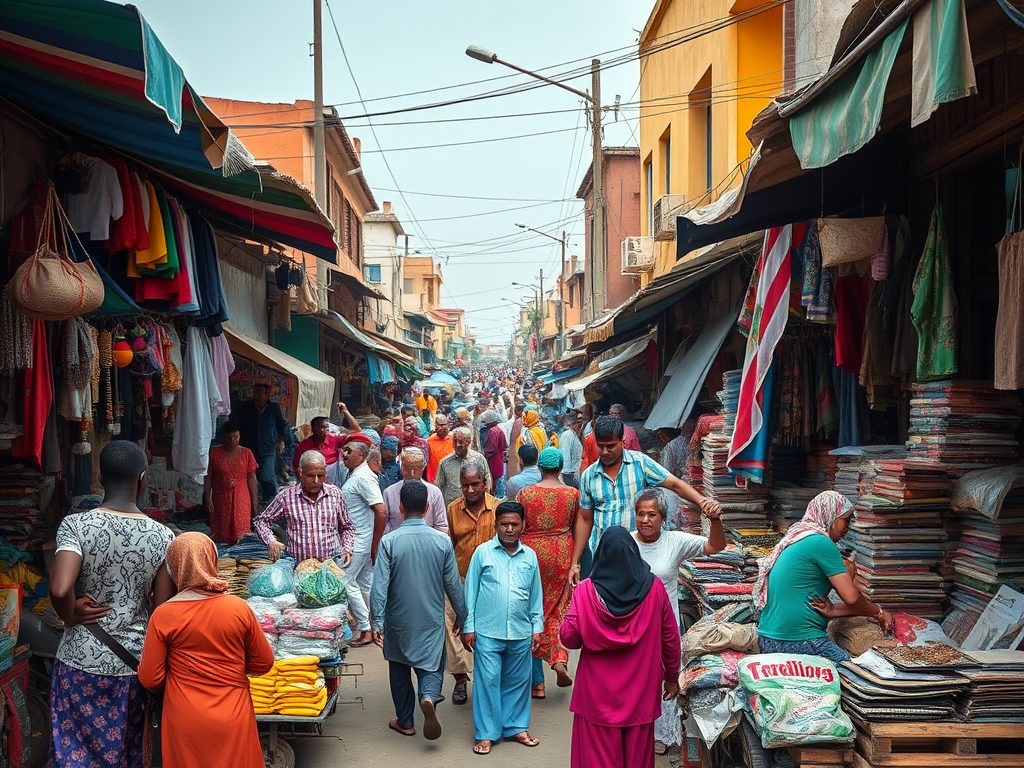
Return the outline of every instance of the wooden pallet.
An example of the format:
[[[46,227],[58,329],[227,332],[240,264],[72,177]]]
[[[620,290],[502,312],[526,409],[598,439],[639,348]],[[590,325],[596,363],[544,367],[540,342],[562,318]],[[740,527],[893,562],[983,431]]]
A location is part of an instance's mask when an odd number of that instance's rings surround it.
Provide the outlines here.
[[[831,748],[826,744],[812,747],[792,747],[788,750],[798,768],[844,768],[852,765],[854,753],[852,747],[846,746]]]
[[[854,768],[1001,768],[1021,768],[1024,764],[1024,751],[1011,752],[1005,741],[1019,740],[1024,744],[1024,723],[863,723],[857,722],[858,730],[853,764]]]

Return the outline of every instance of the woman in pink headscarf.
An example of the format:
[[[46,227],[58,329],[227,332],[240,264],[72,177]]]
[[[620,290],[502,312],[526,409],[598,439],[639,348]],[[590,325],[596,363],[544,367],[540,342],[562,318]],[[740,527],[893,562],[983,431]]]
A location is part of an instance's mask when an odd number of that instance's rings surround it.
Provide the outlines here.
[[[891,631],[894,622],[891,614],[865,597],[854,583],[836,544],[848,531],[855,509],[844,496],[834,491],[825,491],[812,499],[801,521],[790,529],[768,557],[755,586],[755,604],[762,609],[758,628],[760,649],[764,653],[791,653],[823,656],[836,663],[848,660],[849,654],[826,636],[827,619],[846,616],[867,616],[875,619],[884,631]],[[838,604],[830,603],[826,597],[833,588],[844,602]]]

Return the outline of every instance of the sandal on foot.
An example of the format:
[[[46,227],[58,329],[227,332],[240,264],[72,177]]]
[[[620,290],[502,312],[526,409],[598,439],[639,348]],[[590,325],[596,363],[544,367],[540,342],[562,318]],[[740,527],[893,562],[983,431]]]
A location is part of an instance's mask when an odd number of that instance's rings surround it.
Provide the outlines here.
[[[421,701],[420,707],[424,717],[423,733],[427,740],[435,740],[441,737],[442,729],[441,724],[437,717],[433,701],[429,699],[425,699]]]
[[[655,740],[654,745],[654,753],[659,756],[667,754],[668,750],[668,746],[659,740]]]
[[[545,691],[544,684],[538,684],[540,685],[533,686],[531,690],[531,695],[533,699],[545,699],[546,695]]]
[[[478,755],[485,755],[489,754],[491,750],[492,742],[488,740],[483,740],[476,743],[473,748],[473,752]]]
[[[397,718],[389,722],[388,727],[392,730],[404,736],[414,736],[416,732],[414,728],[406,729],[401,727],[398,723]]]
[[[528,732],[522,732],[508,738],[522,745],[529,747],[535,747],[539,745],[539,740],[534,737],[530,736]]]
[[[564,663],[559,662],[554,665],[553,668],[556,673],[557,679],[556,685],[560,688],[571,687],[573,684],[573,679],[569,674]]]
[[[454,688],[452,696],[452,703],[455,705],[465,705],[468,699],[467,688],[467,681],[457,682]]]

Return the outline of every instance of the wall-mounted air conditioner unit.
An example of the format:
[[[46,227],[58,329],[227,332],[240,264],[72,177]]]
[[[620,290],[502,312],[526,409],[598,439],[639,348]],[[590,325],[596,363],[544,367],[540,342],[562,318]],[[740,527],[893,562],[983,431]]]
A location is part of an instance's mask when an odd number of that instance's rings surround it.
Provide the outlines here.
[[[679,214],[686,204],[686,196],[679,194],[664,195],[654,203],[654,225],[655,241],[674,241],[676,234],[676,219]]]
[[[627,237],[622,242],[621,248],[622,268],[622,274],[635,275],[653,271],[653,249],[654,237]]]

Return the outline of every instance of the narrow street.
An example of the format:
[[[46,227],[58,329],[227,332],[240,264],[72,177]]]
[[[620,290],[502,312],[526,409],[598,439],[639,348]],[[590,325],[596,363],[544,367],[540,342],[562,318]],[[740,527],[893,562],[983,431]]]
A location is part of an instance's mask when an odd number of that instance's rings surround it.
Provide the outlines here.
[[[323,738],[294,741],[297,768],[329,768],[358,765],[373,768],[383,765],[400,765],[403,759],[414,760],[417,768],[450,767],[464,764],[474,759],[473,742],[472,688],[470,700],[465,706],[450,705],[451,677],[445,679],[444,694],[450,698],[439,707],[438,714],[444,729],[441,739],[429,743],[420,733],[421,721],[417,712],[417,737],[403,737],[389,730],[386,725],[394,715],[388,684],[388,669],[379,648],[350,649],[348,661],[364,663],[364,675],[358,679],[358,688],[353,692],[350,678],[344,681],[342,689],[346,696],[362,696],[363,708],[356,704],[341,706],[325,725]],[[554,674],[549,672],[547,684],[548,699],[533,702],[530,732],[542,742],[534,749],[511,743],[498,743],[486,758],[486,764],[493,766],[551,766],[568,765],[572,716],[568,710],[571,689],[557,689],[554,683]]]

